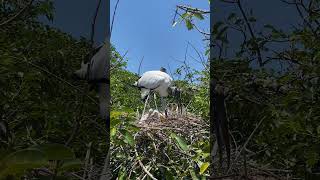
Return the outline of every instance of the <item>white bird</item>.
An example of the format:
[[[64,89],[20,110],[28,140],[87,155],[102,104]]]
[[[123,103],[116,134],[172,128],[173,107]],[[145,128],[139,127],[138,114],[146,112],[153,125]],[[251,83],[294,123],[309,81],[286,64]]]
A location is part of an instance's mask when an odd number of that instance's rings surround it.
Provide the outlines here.
[[[165,112],[166,113],[164,96],[165,97],[166,97],[170,94],[171,94],[175,95],[179,88],[173,87],[172,88],[173,80],[166,72],[166,68],[161,68],[160,70],[148,71],[144,73],[141,77],[134,85],[135,86],[141,89],[141,99],[145,101],[145,103],[143,113],[144,115],[144,113],[149,96],[151,91],[158,92],[161,98],[161,104],[162,108]]]
[[[86,63],[82,62],[81,64],[81,68],[73,73],[75,76],[80,79],[85,79],[89,81],[87,82],[93,85],[97,85],[98,87],[99,100],[100,112],[102,118],[106,118],[107,116],[108,98],[109,95],[107,93],[108,87],[110,83],[109,81],[108,74],[108,67],[110,66],[110,62],[108,53],[110,48],[108,42],[105,42],[103,45],[95,49],[94,54],[90,61]]]

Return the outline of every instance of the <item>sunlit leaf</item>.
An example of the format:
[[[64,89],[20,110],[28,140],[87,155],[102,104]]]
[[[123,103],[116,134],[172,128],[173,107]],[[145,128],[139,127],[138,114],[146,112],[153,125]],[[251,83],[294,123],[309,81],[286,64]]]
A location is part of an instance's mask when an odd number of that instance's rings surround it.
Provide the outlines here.
[[[194,29],[193,28],[193,24],[192,24],[190,19],[186,19],[185,22],[188,30]]]
[[[193,15],[199,19],[203,20],[204,18],[202,14],[200,13],[194,13]]]
[[[182,137],[178,136],[174,133],[171,133],[171,137],[173,137],[176,141],[179,146],[182,150],[187,151],[188,150],[188,146],[185,141]]]
[[[207,169],[209,167],[209,163],[207,162],[204,163],[203,162],[200,168],[200,175],[204,173]]]
[[[129,133],[131,132],[125,131],[124,138],[125,138],[125,142],[132,146],[136,145],[135,144],[135,141],[133,135],[131,134]]]

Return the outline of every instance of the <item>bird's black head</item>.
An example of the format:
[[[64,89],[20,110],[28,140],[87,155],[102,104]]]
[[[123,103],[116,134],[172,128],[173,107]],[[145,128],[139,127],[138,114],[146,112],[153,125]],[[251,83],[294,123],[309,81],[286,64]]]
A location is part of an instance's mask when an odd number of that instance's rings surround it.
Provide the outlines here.
[[[178,106],[179,112],[181,115],[182,113],[182,101],[181,97],[182,93],[182,89],[181,89],[177,87],[173,86],[174,87],[169,87],[168,89],[168,93],[172,96],[173,96]]]
[[[180,88],[173,86],[168,88],[168,93],[173,96],[176,97],[180,97],[182,90]]]
[[[166,73],[167,72],[165,68],[163,67],[161,67],[160,70],[161,71]]]

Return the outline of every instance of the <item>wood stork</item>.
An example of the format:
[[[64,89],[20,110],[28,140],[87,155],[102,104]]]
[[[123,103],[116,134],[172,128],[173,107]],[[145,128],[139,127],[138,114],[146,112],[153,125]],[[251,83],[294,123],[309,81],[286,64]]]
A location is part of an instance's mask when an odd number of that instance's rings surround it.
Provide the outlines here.
[[[180,90],[176,87],[172,86],[173,82],[173,79],[166,73],[166,69],[162,67],[158,70],[148,71],[143,74],[137,82],[135,82],[134,86],[138,87],[141,91],[141,99],[145,101],[144,109],[142,113],[143,114],[144,114],[146,106],[147,103],[149,98],[150,92],[155,91],[153,92],[158,92],[161,98],[161,104],[162,110],[164,110],[166,115],[167,115],[166,108],[166,104],[164,98],[165,96],[166,98],[169,94],[174,96],[178,94],[179,94]]]
[[[109,48],[109,44],[110,43],[106,42],[105,43],[97,48],[93,51],[93,55],[89,62],[86,63],[82,62],[81,64],[81,68],[78,70],[74,72],[75,77],[79,78],[80,79],[87,80],[89,84],[93,85],[97,85],[98,89],[99,100],[100,112],[102,118],[106,118],[107,114],[108,100],[107,90],[110,83],[109,79],[108,78],[108,67],[110,66],[110,62],[108,59]]]

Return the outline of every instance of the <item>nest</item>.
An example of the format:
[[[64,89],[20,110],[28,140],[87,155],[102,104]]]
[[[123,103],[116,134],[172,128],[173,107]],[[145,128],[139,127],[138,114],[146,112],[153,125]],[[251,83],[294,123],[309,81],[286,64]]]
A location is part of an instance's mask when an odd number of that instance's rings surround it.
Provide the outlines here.
[[[140,128],[140,134],[151,133],[159,133],[170,130],[180,134],[184,136],[184,135],[189,136],[194,136],[209,129],[209,124],[202,119],[198,116],[191,113],[187,112],[185,108],[182,108],[179,112],[179,108],[174,104],[169,104],[169,108],[167,108],[167,116],[164,112],[160,112],[157,110],[150,109],[139,118],[137,118],[136,126]]]
[[[187,169],[191,166],[197,168],[196,162],[192,161],[190,155],[182,151],[170,134],[174,133],[183,138],[189,146],[200,141],[210,141],[209,136],[209,130],[210,126],[208,122],[205,121],[198,116],[188,112],[184,108],[181,114],[175,106],[168,108],[167,116],[162,112],[156,110],[150,109],[145,113],[137,118],[136,125],[141,130],[135,135],[136,145],[136,152],[138,157],[144,157],[142,163],[147,165],[151,168],[157,169],[159,164],[168,167],[178,167],[182,169]],[[222,179],[229,180],[233,179],[238,180],[242,179],[259,180],[273,180],[287,178],[290,172],[288,171],[273,169],[267,169],[259,168],[259,166],[252,163],[250,157],[248,157],[248,161],[245,166],[241,157],[235,162],[233,158],[237,155],[238,151],[233,150],[231,154],[231,160],[234,165],[231,171],[226,175],[210,177],[213,179]],[[226,162],[224,160],[223,164],[222,171],[227,170]],[[210,170],[215,175],[220,174],[215,168]],[[218,165],[219,163],[216,157],[213,164]]]
[[[178,167],[184,170],[191,166],[186,162],[189,162],[190,157],[178,144],[176,140],[172,135],[172,133],[183,139],[188,146],[196,142],[203,141],[209,141],[209,124],[198,116],[188,112],[183,108],[179,113],[177,106],[170,106],[167,109],[167,116],[162,112],[156,110],[150,109],[144,114],[137,119],[136,126],[140,128],[140,131],[135,135],[136,143],[136,150],[140,157],[145,157],[143,164],[144,163],[151,165],[151,164],[160,164],[169,167]],[[157,168],[156,165],[153,167]]]

